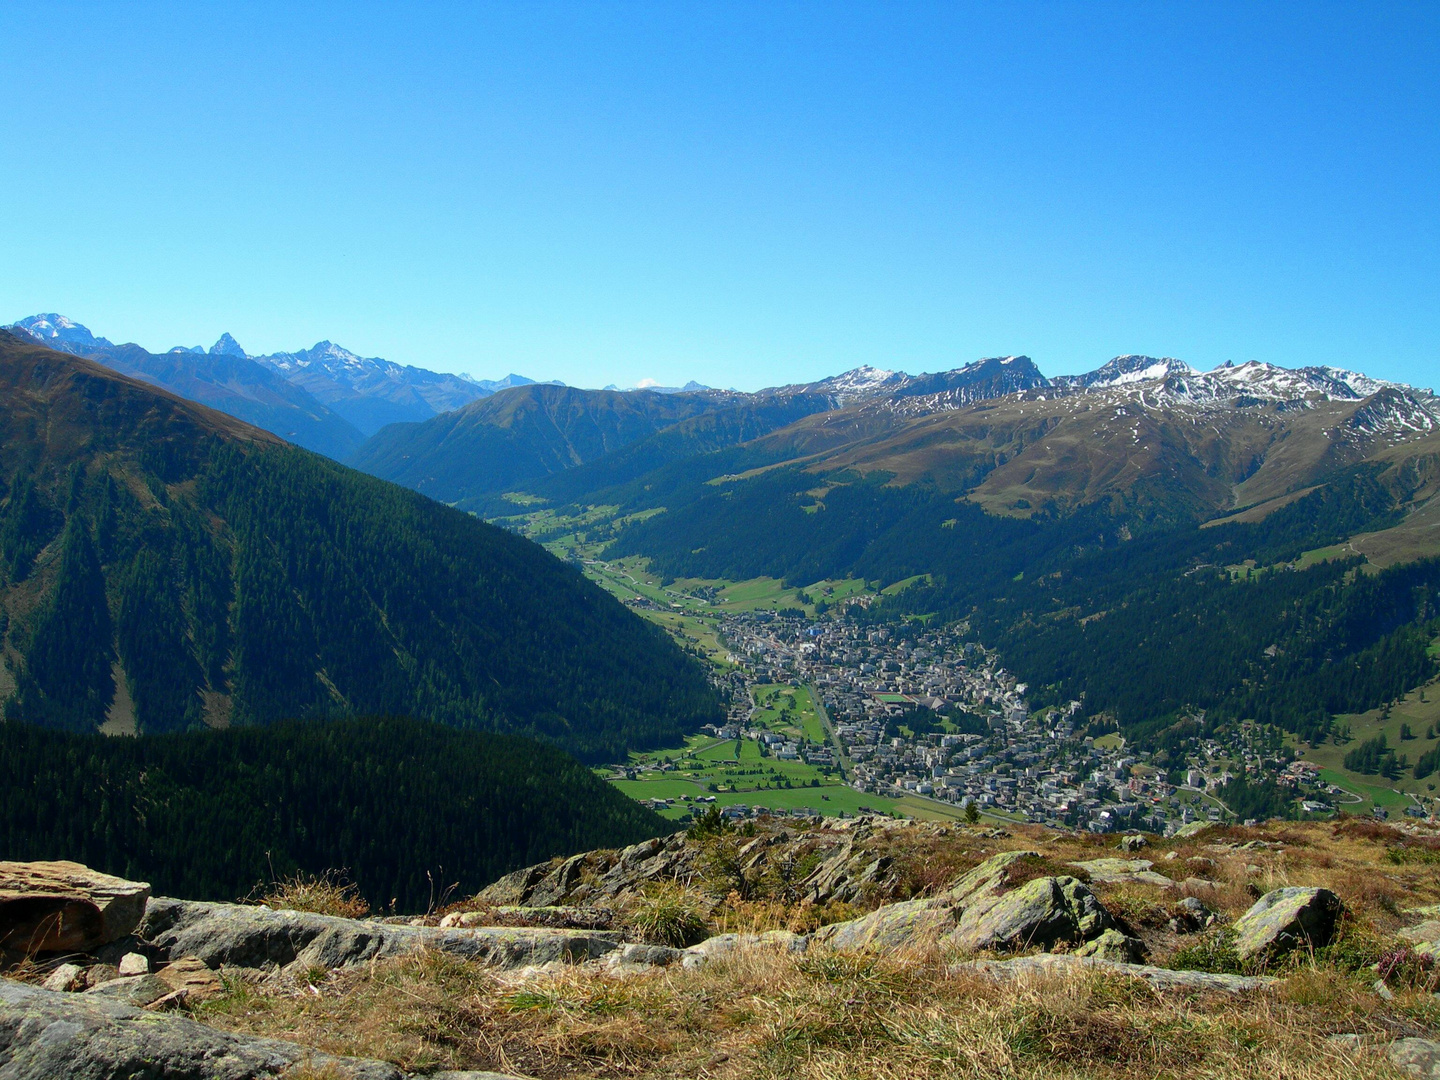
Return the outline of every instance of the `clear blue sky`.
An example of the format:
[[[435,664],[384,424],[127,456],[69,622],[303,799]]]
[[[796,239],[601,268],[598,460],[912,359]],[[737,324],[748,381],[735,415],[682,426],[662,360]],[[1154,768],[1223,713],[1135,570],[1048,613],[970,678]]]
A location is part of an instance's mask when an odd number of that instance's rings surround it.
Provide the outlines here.
[[[300,347],[327,337],[365,354],[491,378],[512,370],[580,385],[700,382],[745,388],[815,378],[863,363],[916,371],[949,368],[984,355],[1026,352],[1049,374],[1087,369],[1122,351],[1176,355],[1205,368],[1228,359],[1337,364],[1430,386],[1440,379],[1440,4],[1365,3],[577,4],[520,3],[387,9],[362,5],[142,4],[9,3],[0,9],[0,321],[52,310],[153,349],[211,342],[227,329],[252,353]]]

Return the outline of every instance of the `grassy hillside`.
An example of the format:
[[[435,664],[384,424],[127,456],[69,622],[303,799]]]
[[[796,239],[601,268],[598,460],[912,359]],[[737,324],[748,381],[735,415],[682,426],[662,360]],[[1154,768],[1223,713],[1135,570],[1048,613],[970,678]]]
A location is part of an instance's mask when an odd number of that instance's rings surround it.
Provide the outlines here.
[[[654,628],[536,545],[408,491],[349,470],[218,414],[143,386],[86,361],[1,337],[0,549],[6,717],[66,728],[157,731],[345,713],[410,714],[458,726],[543,735],[586,757],[613,759],[631,748],[670,744],[718,713],[703,670]]]
[[[424,911],[435,889],[455,884],[471,892],[511,869],[597,846],[621,846],[667,831],[659,818],[610,788],[567,754],[527,739],[462,731],[401,719],[354,720],[127,738],[59,733],[24,725],[0,724],[0,849],[11,859],[68,859],[153,884],[156,894],[233,901],[274,878],[342,868],[375,909],[395,902],[400,911]]]

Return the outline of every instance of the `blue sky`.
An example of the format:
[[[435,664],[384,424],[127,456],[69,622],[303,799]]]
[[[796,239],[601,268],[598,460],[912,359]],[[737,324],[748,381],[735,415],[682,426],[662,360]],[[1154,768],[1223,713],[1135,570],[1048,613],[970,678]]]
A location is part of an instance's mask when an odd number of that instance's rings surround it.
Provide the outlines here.
[[[863,363],[914,371],[950,368],[984,355],[1027,353],[1049,374],[1086,370],[1123,351],[1177,356],[1204,368],[1228,360],[1338,364],[1427,386],[1440,380],[1440,4],[648,4],[423,5],[398,11],[360,5],[5,4],[0,14],[0,321],[52,310],[153,349],[209,343],[228,329],[251,353],[300,348],[326,337],[365,354],[489,378],[512,371],[584,385],[699,382],[748,388],[815,378]]]

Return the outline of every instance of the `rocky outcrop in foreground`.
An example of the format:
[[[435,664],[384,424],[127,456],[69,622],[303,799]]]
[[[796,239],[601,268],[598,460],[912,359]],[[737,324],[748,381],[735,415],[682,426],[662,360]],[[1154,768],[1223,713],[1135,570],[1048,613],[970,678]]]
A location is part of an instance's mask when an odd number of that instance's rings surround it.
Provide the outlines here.
[[[1235,954],[1243,961],[1271,959],[1297,948],[1320,948],[1330,943],[1342,911],[1341,901],[1335,893],[1323,888],[1288,887],[1274,890],[1262,897],[1233,924]]]
[[[0,862],[0,955],[28,955],[40,952],[93,952],[130,934],[143,916],[150,893],[149,883],[134,882],[93,871],[77,862]]]
[[[180,1080],[261,1080],[278,1077],[302,1065],[350,1080],[406,1080],[406,1075],[392,1065],[379,1061],[334,1057],[293,1043],[226,1033],[179,1016],[161,1016],[101,997],[59,993],[0,979],[0,1075],[7,1080],[112,1080],[116,1078],[176,1078]],[[430,1080],[514,1080],[492,1073],[431,1074]]]
[[[894,861],[885,851],[887,838],[903,823],[882,817],[829,821],[823,829],[802,830],[783,827],[742,840],[736,856],[746,877],[758,878],[783,864],[814,864],[793,887],[796,899],[822,905],[831,901],[854,902],[868,896],[872,902],[887,898],[897,876]],[[704,853],[681,832],[653,839],[616,851],[591,851],[562,861],[538,864],[506,875],[477,894],[476,901],[484,905],[590,906],[622,903],[658,881],[694,882],[704,876]]]
[[[1108,933],[1113,936],[1110,951],[1139,956],[1140,944],[1125,934],[1088,886],[1071,876],[1043,876],[1012,884],[1016,871],[1021,871],[1028,860],[1039,860],[1038,852],[1020,851],[998,854],[960,878],[943,896],[886,905],[861,918],[824,927],[813,936],[816,942],[838,949],[891,949],[935,941],[967,951],[1010,951],[1032,948],[1050,949],[1058,945],[1083,945]]]
[[[152,900],[138,929],[141,935],[172,957],[194,957],[215,968],[225,965],[252,968],[272,966],[334,969],[423,949],[435,950],[494,967],[515,968],[552,962],[580,962],[598,958],[617,948],[624,938],[619,932],[505,927],[448,928],[402,925],[251,906],[157,898]]]

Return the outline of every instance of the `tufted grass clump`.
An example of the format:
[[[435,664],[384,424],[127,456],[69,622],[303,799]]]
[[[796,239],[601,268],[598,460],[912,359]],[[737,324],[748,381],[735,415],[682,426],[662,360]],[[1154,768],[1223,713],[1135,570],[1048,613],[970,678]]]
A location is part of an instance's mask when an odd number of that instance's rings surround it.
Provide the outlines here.
[[[674,882],[662,882],[648,888],[630,905],[625,920],[647,943],[682,948],[696,944],[709,936],[710,930],[706,917],[709,905],[705,897],[697,891]]]
[[[369,904],[360,894],[357,886],[346,881],[343,872],[327,871],[318,875],[299,873],[272,883],[254,902],[276,910],[291,910],[347,918],[363,918],[371,914]]]

